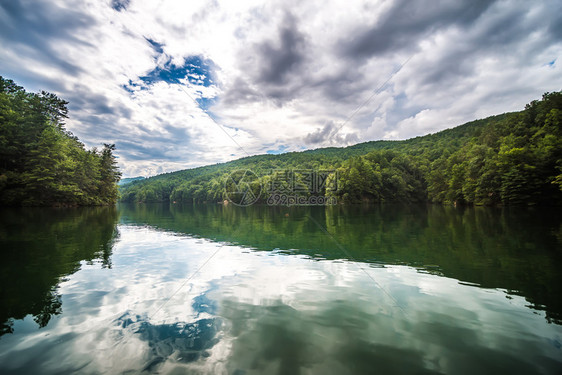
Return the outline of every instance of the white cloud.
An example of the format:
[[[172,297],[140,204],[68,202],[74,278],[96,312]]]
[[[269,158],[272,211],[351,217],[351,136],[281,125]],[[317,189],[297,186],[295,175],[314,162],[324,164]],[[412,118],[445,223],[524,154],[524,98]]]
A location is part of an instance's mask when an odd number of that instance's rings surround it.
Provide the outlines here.
[[[453,279],[424,272],[413,267],[390,265],[379,267],[350,261],[313,259],[302,255],[271,256],[271,252],[254,251],[244,247],[227,245],[141,226],[119,225],[120,236],[112,250],[112,269],[101,269],[99,265],[82,263],[79,271],[65,277],[57,289],[62,301],[62,314],[53,316],[47,326],[38,331],[31,315],[14,322],[15,335],[0,340],[0,359],[4,368],[17,370],[25,359],[34,358],[24,366],[31,372],[40,365],[42,371],[65,372],[79,368],[84,373],[113,372],[140,372],[149,368],[165,373],[179,372],[230,373],[248,363],[257,363],[256,373],[279,362],[272,349],[284,348],[288,334],[299,347],[313,348],[305,366],[313,373],[325,373],[332,369],[338,373],[347,373],[349,357],[341,357],[342,348],[361,355],[368,348],[376,349],[393,348],[390,363],[396,366],[396,358],[424,358],[414,368],[428,367],[438,372],[453,373],[470,368],[474,356],[466,353],[486,353],[493,359],[506,360],[508,353],[516,353],[521,364],[534,364],[538,357],[548,364],[559,360],[559,349],[551,344],[559,341],[562,326],[545,323],[545,312],[532,309],[525,298],[503,290],[470,286]],[[203,354],[189,362],[179,356]],[[272,327],[278,341],[267,342]]]
[[[285,146],[288,151],[323,145],[343,145],[353,140],[402,139],[439,130],[493,114],[522,109],[526,103],[562,86],[559,64],[549,62],[561,58],[561,5],[555,2],[535,3],[524,8],[512,0],[487,4],[444,2],[428,12],[422,7],[396,1],[328,2],[198,1],[150,1],[132,0],[117,12],[109,2],[19,1],[0,5],[1,74],[32,90],[49,90],[70,101],[68,128],[89,146],[115,142],[125,176],[146,175],[224,161]],[[214,83],[207,87],[156,79],[150,84],[140,78],[185,63],[185,59],[198,55],[212,63],[211,72],[192,72],[192,76],[213,74]],[[408,59],[408,63],[337,132],[333,132]],[[204,108],[216,119],[217,124],[192,99],[215,99]],[[323,133],[330,138],[316,142]],[[224,130],[242,146],[242,151]]]

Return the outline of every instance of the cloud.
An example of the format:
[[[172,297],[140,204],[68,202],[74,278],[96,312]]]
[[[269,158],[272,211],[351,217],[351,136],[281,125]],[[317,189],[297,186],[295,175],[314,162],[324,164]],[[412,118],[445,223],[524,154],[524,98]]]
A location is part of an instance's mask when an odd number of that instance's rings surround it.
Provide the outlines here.
[[[350,133],[345,135],[341,134],[338,134],[340,129],[343,125],[337,125],[333,122],[330,121],[321,128],[316,129],[315,131],[310,133],[306,135],[304,139],[305,143],[312,146],[315,145],[320,145],[324,146],[333,145],[348,145],[352,143],[357,142],[359,138],[356,134]]]
[[[396,52],[406,48],[413,48],[424,38],[434,32],[453,26],[464,28],[470,26],[494,2],[488,0],[440,1],[433,3],[431,7],[421,2],[411,2],[406,0],[394,1],[389,10],[381,15],[374,25],[360,25],[341,42],[341,51],[344,56],[355,58],[363,58],[392,52]]]
[[[156,67],[144,76],[139,77],[140,80],[148,84],[160,81],[163,81],[172,84],[181,84],[181,79],[187,79],[191,85],[200,85],[206,87],[213,85],[212,74],[212,67],[213,63],[209,60],[205,60],[198,56],[188,56],[180,66],[173,63],[171,58],[168,58],[163,65]],[[150,44],[154,47],[156,51],[163,55],[162,45],[149,40]]]
[[[60,45],[68,43],[73,44],[88,44],[88,41],[80,38],[81,32],[95,24],[95,19],[90,15],[71,8],[43,2],[15,1],[9,1],[0,3],[0,21],[1,39],[9,45],[13,52],[17,52],[23,55],[29,55],[40,64],[47,64],[58,68],[68,74],[79,74],[82,70],[80,65],[69,61],[60,54]]]
[[[438,1],[431,7],[404,0],[344,2],[334,0],[306,2],[250,0],[235,2],[217,0],[186,3],[182,1],[114,0],[71,3],[66,0],[13,1],[0,3],[1,74],[34,91],[49,90],[69,101],[70,117],[66,126],[88,146],[99,146],[102,142],[117,143],[119,160],[125,176],[145,175],[219,162],[268,151],[294,151],[309,147],[334,146],[377,139],[401,139],[437,131],[482,117],[523,108],[529,101],[562,87],[562,75],[557,60],[562,52],[562,4],[553,0],[524,6],[514,1]]]
[[[276,85],[283,84],[288,79],[289,75],[297,69],[304,59],[305,55],[305,38],[303,34],[298,31],[295,19],[290,13],[286,13],[283,23],[279,27],[279,40],[277,43],[270,41],[265,41],[254,48],[254,52],[259,56],[257,68],[260,72],[258,77],[259,81]]]
[[[130,0],[111,0],[111,7],[115,10],[119,12],[126,10],[130,3]]]

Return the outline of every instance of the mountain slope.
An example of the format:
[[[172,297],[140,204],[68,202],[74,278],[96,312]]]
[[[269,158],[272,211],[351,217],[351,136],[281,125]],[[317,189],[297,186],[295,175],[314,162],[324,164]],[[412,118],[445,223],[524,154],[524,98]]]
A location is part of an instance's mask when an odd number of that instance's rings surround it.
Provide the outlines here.
[[[146,178],[144,177],[133,177],[131,178],[123,178],[118,182],[118,186],[123,186],[135,181],[142,180]]]
[[[258,203],[266,203],[272,192],[264,188],[280,181],[279,170],[284,170],[285,193],[306,197],[317,195],[335,198],[338,202],[355,203],[365,201],[383,202],[394,201],[412,202],[416,201],[449,202],[476,204],[562,204],[562,92],[545,93],[542,100],[529,103],[524,111],[499,115],[471,122],[433,134],[401,141],[373,141],[342,148],[333,147],[274,155],[260,155],[243,158],[230,162],[164,174],[128,184],[121,189],[122,200],[132,202],[168,201],[195,203],[215,202],[230,198],[224,189],[232,172],[242,169],[253,171],[252,189],[262,189]],[[316,189],[308,179],[306,171],[329,171],[328,184]]]

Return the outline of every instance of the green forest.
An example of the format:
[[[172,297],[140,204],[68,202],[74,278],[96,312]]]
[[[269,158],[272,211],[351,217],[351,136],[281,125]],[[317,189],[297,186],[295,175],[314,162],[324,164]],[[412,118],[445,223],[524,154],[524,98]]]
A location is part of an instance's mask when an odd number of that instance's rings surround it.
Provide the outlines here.
[[[479,205],[532,205],[539,204],[562,205],[562,92],[544,93],[541,100],[532,101],[520,112],[503,114],[472,122],[433,134],[402,141],[374,141],[343,148],[327,148],[276,155],[261,155],[244,158],[226,163],[163,174],[146,179],[135,181],[121,187],[122,202],[163,202],[192,203],[219,202],[228,198],[225,187],[229,183],[231,174],[238,170],[251,170],[256,178],[251,185],[259,197],[258,203],[267,203],[272,181],[277,181],[281,170],[290,186],[288,190],[302,196],[319,195],[325,197],[335,197],[339,203],[383,202],[428,202]],[[307,171],[324,171],[329,174],[326,183],[317,188],[306,180]]]
[[[560,270],[562,252],[552,251],[560,248],[562,233],[558,211],[538,207],[509,207],[497,208],[415,204],[339,205],[327,207],[272,207],[257,205],[245,209],[217,204],[199,205],[157,204],[121,204],[120,211],[127,223],[211,240],[216,242],[235,244],[252,250],[305,256],[314,259],[336,260],[345,257],[362,263],[408,265],[422,272],[432,273],[489,288],[500,288],[514,294],[523,295],[536,310],[546,310],[546,320],[562,325],[562,274]],[[326,232],[334,236],[336,243]],[[323,224],[318,226],[313,221]]]
[[[118,198],[117,183],[121,177],[114,154],[115,144],[105,144],[102,149],[87,150],[77,137],[65,129],[63,120],[68,117],[67,102],[50,93],[43,91],[37,94],[27,92],[11,80],[0,77],[0,205],[55,206],[100,205],[114,204]]]
[[[62,298],[57,285],[68,276],[79,270],[84,262],[91,264],[97,264],[104,268],[112,268],[111,258],[113,246],[119,235],[117,230],[118,212],[116,206],[101,206],[99,207],[81,207],[70,209],[64,209],[45,207],[4,207],[0,213],[0,239],[2,240],[3,260],[0,264],[0,283],[5,286],[0,294],[0,337],[7,333],[13,333],[14,321],[31,315],[40,328],[46,326],[52,317],[62,312]],[[26,280],[23,282],[14,282],[14,280]],[[27,266],[21,267],[24,262]]]
[[[145,179],[126,179],[118,190],[118,183],[121,177],[114,154],[115,145],[105,144],[102,149],[87,149],[74,135],[65,129],[64,121],[67,117],[67,102],[50,93],[30,93],[10,80],[0,77],[0,205],[63,206],[114,204],[121,193],[121,200],[127,202],[215,203],[229,198],[226,188],[238,170],[249,170],[254,177],[251,186],[260,203],[270,203],[271,193],[285,193],[301,197],[321,196],[342,203],[383,202],[426,202],[485,205],[562,205],[562,92],[545,93],[541,100],[531,101],[522,112],[509,113],[478,120],[433,134],[402,141],[373,141],[342,148],[335,147],[273,155],[259,155],[219,164],[164,174]]]

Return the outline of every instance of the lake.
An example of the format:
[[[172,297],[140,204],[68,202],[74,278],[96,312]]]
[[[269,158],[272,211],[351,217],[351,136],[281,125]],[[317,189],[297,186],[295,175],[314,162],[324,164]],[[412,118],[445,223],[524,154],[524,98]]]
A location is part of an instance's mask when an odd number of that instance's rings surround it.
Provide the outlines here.
[[[0,304],[0,373],[108,373],[273,374],[363,374],[382,373],[451,374],[522,373],[556,374],[562,372],[562,218],[558,209],[538,208],[461,208],[433,205],[394,205],[311,207],[226,206],[218,205],[190,206],[149,204],[99,208],[50,209],[46,208],[3,208],[0,212],[1,281]]]

